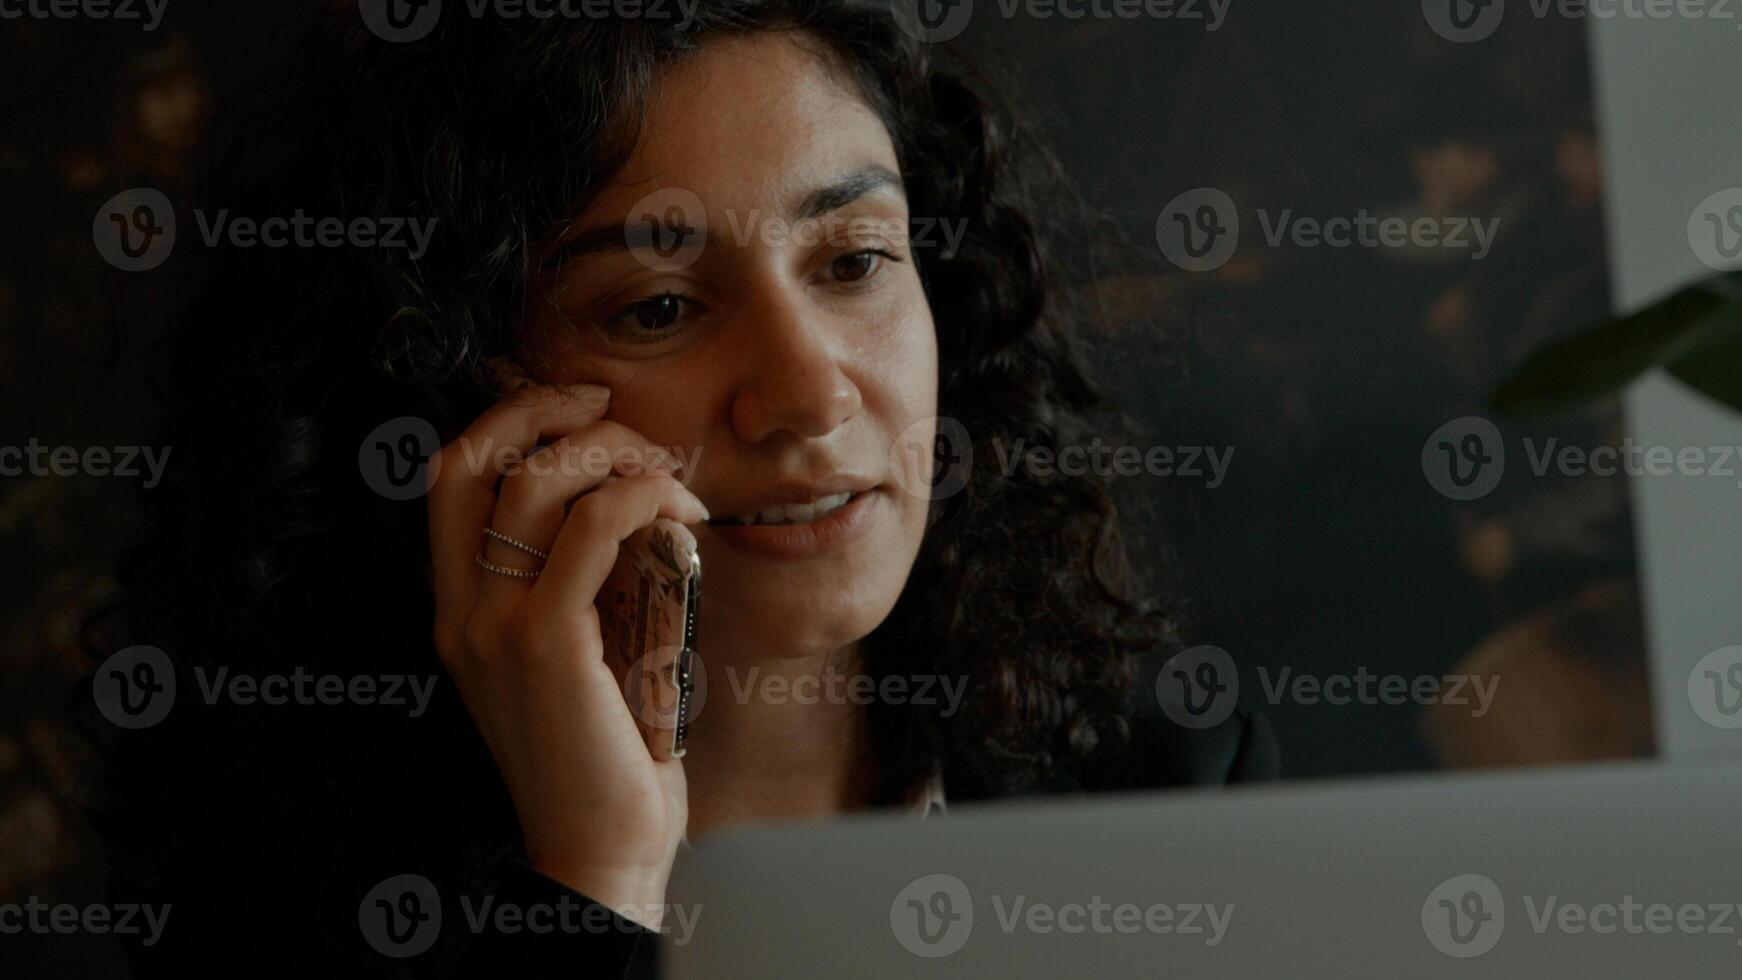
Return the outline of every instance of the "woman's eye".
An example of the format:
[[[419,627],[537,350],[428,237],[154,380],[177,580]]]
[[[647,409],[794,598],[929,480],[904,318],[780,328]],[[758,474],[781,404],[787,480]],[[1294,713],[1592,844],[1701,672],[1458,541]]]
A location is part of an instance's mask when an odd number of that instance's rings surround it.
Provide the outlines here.
[[[896,260],[892,253],[879,249],[866,249],[836,258],[831,265],[834,279],[839,282],[857,282],[865,280],[875,273],[885,259]]]
[[[609,324],[615,332],[626,335],[631,339],[660,339],[693,303],[688,298],[679,294],[668,292],[638,300],[630,304],[610,319]]]

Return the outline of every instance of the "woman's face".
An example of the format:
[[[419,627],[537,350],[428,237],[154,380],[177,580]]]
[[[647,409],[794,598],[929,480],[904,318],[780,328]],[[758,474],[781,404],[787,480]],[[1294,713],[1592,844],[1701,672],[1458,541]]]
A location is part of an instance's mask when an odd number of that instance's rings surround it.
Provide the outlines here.
[[[696,531],[705,570],[700,626],[703,655],[745,659],[825,651],[863,637],[888,615],[909,573],[924,533],[928,501],[898,483],[891,445],[930,447],[936,407],[937,351],[932,318],[907,240],[908,214],[892,140],[877,115],[809,50],[785,35],[766,34],[715,42],[660,75],[634,155],[566,233],[551,303],[534,318],[535,332],[552,353],[551,383],[603,383],[613,393],[608,417],[683,455],[685,480],[715,518]]]

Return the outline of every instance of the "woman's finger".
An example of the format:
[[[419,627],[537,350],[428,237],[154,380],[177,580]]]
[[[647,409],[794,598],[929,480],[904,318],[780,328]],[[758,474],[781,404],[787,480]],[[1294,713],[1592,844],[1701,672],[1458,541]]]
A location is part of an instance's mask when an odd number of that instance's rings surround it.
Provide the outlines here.
[[[634,476],[646,473],[672,474],[678,465],[670,449],[652,444],[632,428],[604,419],[536,451],[503,479],[489,526],[492,531],[528,547],[544,551],[551,549],[563,524],[570,502],[604,484],[610,476]],[[500,606],[525,593],[526,580],[493,575],[479,582],[478,604]],[[509,568],[537,568],[539,559],[524,548],[491,536],[485,542],[485,559]]]
[[[439,462],[429,471],[441,474],[428,493],[433,589],[436,600],[436,632],[439,648],[442,636],[457,637],[468,615],[482,570],[473,562],[495,504],[500,462],[522,458],[541,441],[555,439],[599,421],[609,406],[609,392],[600,386],[586,385],[566,388],[526,388],[488,410],[459,437],[441,450]]]
[[[709,513],[699,499],[671,475],[653,474],[622,478],[579,499],[571,509],[558,534],[547,561],[527,603],[540,608],[575,608],[580,604],[590,607],[617,558],[622,541],[660,516],[691,525],[707,519]]]

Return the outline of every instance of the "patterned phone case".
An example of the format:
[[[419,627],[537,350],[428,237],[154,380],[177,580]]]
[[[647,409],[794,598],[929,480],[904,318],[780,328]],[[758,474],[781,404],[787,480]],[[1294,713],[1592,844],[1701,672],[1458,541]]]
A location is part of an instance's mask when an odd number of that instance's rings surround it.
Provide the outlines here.
[[[695,631],[701,569],[693,534],[682,525],[662,517],[623,541],[618,559],[597,598],[607,658],[622,683],[627,703],[646,733],[655,758],[679,758],[684,756],[694,684]]]

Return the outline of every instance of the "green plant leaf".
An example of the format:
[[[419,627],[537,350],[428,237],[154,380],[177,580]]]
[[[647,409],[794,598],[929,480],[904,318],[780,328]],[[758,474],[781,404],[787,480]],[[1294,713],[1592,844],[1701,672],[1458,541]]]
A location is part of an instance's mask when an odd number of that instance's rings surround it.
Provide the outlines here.
[[[1671,363],[1667,369],[1682,382],[1736,412],[1742,412],[1742,312],[1731,316],[1724,327],[1708,335],[1704,340]]]
[[[1608,320],[1534,350],[1492,394],[1489,405],[1499,413],[1521,416],[1537,416],[1561,413],[1616,392],[1650,368],[1674,362],[1735,322],[1739,314],[1735,298],[1735,274],[1728,274],[1684,287],[1632,315]]]

